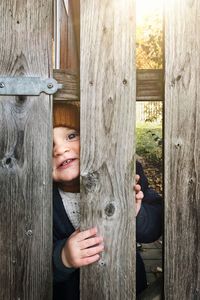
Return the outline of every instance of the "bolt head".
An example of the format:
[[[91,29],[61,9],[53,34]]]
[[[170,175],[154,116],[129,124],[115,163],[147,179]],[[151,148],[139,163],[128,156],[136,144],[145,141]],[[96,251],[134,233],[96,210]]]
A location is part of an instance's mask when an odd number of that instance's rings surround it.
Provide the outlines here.
[[[53,83],[48,83],[47,86],[50,90],[51,89],[53,88]]]
[[[0,88],[4,88],[5,86],[6,85],[2,82],[0,82]]]

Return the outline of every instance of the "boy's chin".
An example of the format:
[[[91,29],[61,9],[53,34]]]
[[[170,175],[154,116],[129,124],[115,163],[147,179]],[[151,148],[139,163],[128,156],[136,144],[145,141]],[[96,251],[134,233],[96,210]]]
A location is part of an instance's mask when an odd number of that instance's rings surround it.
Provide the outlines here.
[[[65,179],[54,180],[55,183],[56,181],[57,186],[64,191],[69,192],[80,192],[80,176],[78,176],[74,178],[68,178],[67,180]]]
[[[63,185],[70,186],[77,183],[78,182],[80,182],[80,176],[78,176],[76,177],[68,178],[68,180],[63,180],[61,181]]]

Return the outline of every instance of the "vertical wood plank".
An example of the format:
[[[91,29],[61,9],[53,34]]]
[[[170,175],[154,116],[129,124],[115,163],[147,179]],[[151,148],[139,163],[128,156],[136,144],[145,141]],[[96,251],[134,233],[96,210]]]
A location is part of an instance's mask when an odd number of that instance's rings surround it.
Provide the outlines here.
[[[0,96],[0,189],[1,193],[0,202],[0,265],[1,269],[0,276],[1,287],[0,292],[0,299],[13,300],[13,299],[22,300],[51,299],[51,266],[52,238],[51,187],[51,150],[52,146],[51,129],[51,104],[50,97],[44,94],[38,97],[18,97]],[[0,21],[1,25],[0,38],[0,75],[15,76],[38,76],[47,77],[51,76],[52,16],[52,0],[2,0],[0,6]]]
[[[60,24],[61,28],[60,29],[61,36],[60,37],[60,69],[69,69],[78,75],[79,75],[80,55],[80,31],[79,33],[80,27],[80,0],[75,0],[69,1],[68,6],[68,15],[64,6],[63,0],[62,0],[60,4],[61,5],[60,14],[60,19],[61,17]]]
[[[165,88],[166,92],[165,115],[165,208],[165,299],[200,299],[200,221],[200,120],[200,40],[200,16],[199,18],[200,5],[200,1],[176,0],[178,1],[169,0],[165,8],[166,14],[165,34],[166,54],[166,83]]]
[[[60,66],[59,68],[63,69],[67,69],[68,67],[68,46],[69,48],[68,41],[68,36],[69,24],[68,26],[69,21],[69,17],[67,14],[66,7],[63,0],[60,3],[60,25]]]
[[[105,250],[99,262],[81,269],[81,299],[124,299],[134,299],[135,293],[135,213],[133,196],[134,158],[135,151],[134,144],[135,102],[136,97],[135,44],[135,28],[134,1],[130,0],[121,1],[111,0],[107,1],[83,0],[81,4],[81,52],[80,56],[81,62],[80,70],[81,90],[81,177],[82,229],[96,225],[104,238]]]

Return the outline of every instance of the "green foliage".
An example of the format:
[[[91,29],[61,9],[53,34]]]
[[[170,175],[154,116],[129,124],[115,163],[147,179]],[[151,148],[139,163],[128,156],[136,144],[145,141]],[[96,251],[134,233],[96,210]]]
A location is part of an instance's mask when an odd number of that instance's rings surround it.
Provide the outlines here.
[[[162,118],[162,114],[163,104],[160,100],[160,102],[149,102],[149,101],[145,104],[144,108],[144,112],[146,117],[145,119],[145,122],[161,122]]]
[[[139,123],[141,124],[137,124],[136,133],[136,137],[137,143],[136,148],[136,152],[139,156],[143,157],[148,161],[155,166],[156,166],[161,169],[162,163],[162,129],[160,125],[156,125],[155,123]]]
[[[136,64],[138,69],[158,69],[162,68],[163,60],[163,36],[162,21],[162,17],[158,12],[153,15],[147,16],[142,24],[137,26],[136,35]]]

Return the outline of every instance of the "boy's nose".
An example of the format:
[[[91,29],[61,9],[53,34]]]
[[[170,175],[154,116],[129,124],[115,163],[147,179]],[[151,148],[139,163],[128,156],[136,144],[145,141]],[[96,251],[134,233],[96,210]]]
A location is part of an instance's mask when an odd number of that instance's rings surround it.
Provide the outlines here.
[[[69,152],[71,150],[69,145],[68,144],[64,146],[60,145],[56,145],[58,146],[54,147],[54,156],[58,156],[64,154],[65,152]]]

